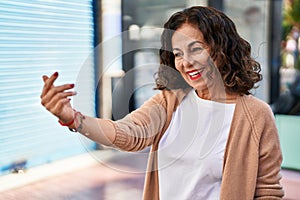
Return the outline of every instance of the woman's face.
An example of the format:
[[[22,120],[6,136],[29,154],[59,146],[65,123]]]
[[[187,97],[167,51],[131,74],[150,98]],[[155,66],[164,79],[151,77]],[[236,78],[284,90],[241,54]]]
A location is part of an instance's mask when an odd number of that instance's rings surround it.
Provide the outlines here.
[[[199,92],[208,91],[208,87],[207,85],[208,81],[207,75],[214,71],[213,67],[214,63],[210,60],[210,51],[207,45],[206,45],[202,34],[198,28],[190,24],[184,24],[175,31],[172,37],[172,45],[173,51],[175,58],[175,66],[187,83],[197,91],[199,96]]]

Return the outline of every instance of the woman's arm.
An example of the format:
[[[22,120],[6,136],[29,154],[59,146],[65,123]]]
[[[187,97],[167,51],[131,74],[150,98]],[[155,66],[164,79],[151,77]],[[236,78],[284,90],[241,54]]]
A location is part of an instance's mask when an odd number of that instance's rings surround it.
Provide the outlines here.
[[[76,95],[76,92],[70,90],[74,88],[74,84],[67,84],[56,86],[54,84],[58,77],[58,73],[56,72],[49,77],[44,75],[43,77],[44,85],[41,95],[41,104],[51,113],[57,117],[62,125],[67,125],[70,129],[75,130],[83,134],[98,143],[106,145],[111,145],[115,139],[116,135],[115,133],[115,129],[111,122],[106,120],[93,118],[94,117],[85,116],[78,112],[73,109],[70,103],[70,97]]]
[[[111,146],[114,146],[123,150],[132,151],[140,150],[152,144],[154,138],[162,129],[166,121],[166,111],[164,98],[162,94],[159,94],[154,96],[138,109],[128,115],[121,120],[115,121],[86,116],[75,110],[71,106],[69,97],[76,95],[76,93],[69,90],[74,88],[74,84],[66,84],[59,86],[54,86],[54,83],[58,76],[58,73],[55,73],[49,77],[43,75],[44,87],[41,96],[41,104],[51,113],[57,117],[62,124],[67,124],[71,130],[79,132],[85,136],[100,144]]]
[[[259,148],[259,161],[257,182],[255,195],[256,199],[282,199],[284,194],[282,186],[280,184],[281,175],[280,174],[282,159],[282,155],[278,133],[274,117],[269,107],[261,110],[260,115],[263,116],[262,120],[264,120],[265,125],[263,129],[260,137]]]
[[[162,103],[164,103],[162,95],[158,94],[153,97],[149,100],[144,103],[141,107],[134,111],[129,114],[122,119],[115,121],[85,116],[78,112],[75,115],[75,123],[69,127],[81,133],[87,137],[98,143],[106,145],[113,146],[120,149],[128,151],[139,151],[152,144],[154,140],[158,133],[161,133],[166,121],[166,110]]]

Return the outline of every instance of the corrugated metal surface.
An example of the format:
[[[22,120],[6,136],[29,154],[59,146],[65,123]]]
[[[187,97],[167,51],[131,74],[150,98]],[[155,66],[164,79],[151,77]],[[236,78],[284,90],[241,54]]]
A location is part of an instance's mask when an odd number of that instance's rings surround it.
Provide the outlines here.
[[[0,7],[0,128],[0,175],[8,172],[10,168],[16,168],[18,163],[30,167],[89,150],[96,147],[93,142],[84,142],[77,136],[66,134],[68,130],[64,127],[57,126],[57,119],[49,114],[40,104],[40,95],[43,84],[41,76],[45,74],[50,75],[57,70],[62,75],[59,79],[58,83],[74,83],[79,76],[83,63],[93,50],[93,17],[92,0],[72,0],[68,1],[56,0],[0,0]],[[85,95],[89,100],[86,107],[90,115],[94,115],[94,72],[92,62],[85,66],[86,77]]]

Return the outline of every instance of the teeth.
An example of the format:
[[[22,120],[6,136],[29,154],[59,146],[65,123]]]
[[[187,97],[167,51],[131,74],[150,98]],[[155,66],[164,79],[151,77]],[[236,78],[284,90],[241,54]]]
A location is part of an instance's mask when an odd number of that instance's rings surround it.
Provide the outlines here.
[[[200,73],[199,71],[196,71],[188,74],[191,76],[194,76]]]

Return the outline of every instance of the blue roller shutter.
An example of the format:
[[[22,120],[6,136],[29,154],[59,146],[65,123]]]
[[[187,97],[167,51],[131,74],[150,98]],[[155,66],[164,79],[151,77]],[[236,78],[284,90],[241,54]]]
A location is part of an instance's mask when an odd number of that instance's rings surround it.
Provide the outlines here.
[[[73,83],[81,77],[79,72],[84,71],[84,85],[80,85],[80,90],[84,91],[84,106],[77,105],[87,114],[95,116],[94,89],[94,68],[92,63],[93,37],[93,15],[92,0],[0,0],[0,7],[0,132],[0,175],[8,173],[19,164],[24,165],[28,168],[91,150],[96,147],[95,143],[83,140],[80,136],[73,135],[64,127],[58,126],[56,118],[51,115],[41,106],[39,97],[42,89],[42,74],[50,75],[57,70],[60,74],[58,83]]]

